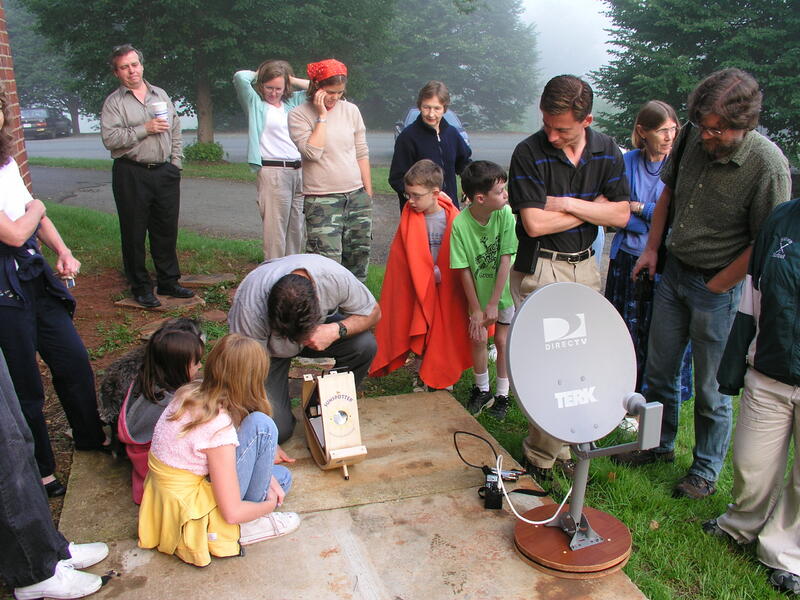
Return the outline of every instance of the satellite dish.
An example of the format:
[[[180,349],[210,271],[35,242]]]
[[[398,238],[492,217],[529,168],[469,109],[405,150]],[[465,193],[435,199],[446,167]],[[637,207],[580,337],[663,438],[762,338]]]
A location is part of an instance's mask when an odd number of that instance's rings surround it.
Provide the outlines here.
[[[629,331],[615,308],[600,294],[582,284],[563,282],[546,285],[528,296],[516,313],[511,325],[508,341],[508,369],[513,388],[522,409],[529,419],[550,435],[570,444],[578,460],[568,513],[555,514],[552,505],[536,507],[522,516],[534,523],[519,521],[515,528],[515,544],[522,556],[538,569],[560,577],[585,578],[604,576],[621,568],[630,556],[632,544],[629,529],[611,515],[589,508],[583,511],[590,457],[615,454],[626,450],[651,448],[658,444],[662,409],[659,403],[646,403],[641,395],[634,392],[636,380],[636,356]],[[614,430],[629,411],[640,416],[639,441],[606,448],[596,448],[592,443]],[[544,528],[537,524],[548,522]]]
[[[636,356],[629,331],[617,311],[603,296],[584,285],[564,282],[547,285],[528,296],[516,313],[511,325],[508,343],[508,362],[510,379],[522,409],[529,419],[552,436],[572,445],[598,440],[615,429],[626,414],[622,400],[634,390],[636,381]]]

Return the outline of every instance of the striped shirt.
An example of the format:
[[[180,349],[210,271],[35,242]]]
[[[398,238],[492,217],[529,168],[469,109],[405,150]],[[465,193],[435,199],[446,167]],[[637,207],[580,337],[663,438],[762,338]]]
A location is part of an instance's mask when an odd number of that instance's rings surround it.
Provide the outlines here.
[[[547,196],[568,196],[590,201],[602,194],[610,201],[629,201],[629,185],[624,173],[623,156],[610,136],[586,128],[586,145],[577,167],[568,159],[563,151],[551,145],[544,131],[539,131],[518,144],[512,156],[509,174],[509,203],[517,217],[517,234],[520,242],[519,253],[539,241],[541,248],[561,252],[579,252],[590,247],[597,235],[597,225],[586,222],[577,227],[561,232],[533,238],[527,235],[521,221],[520,210],[524,208],[537,208],[544,209]]]

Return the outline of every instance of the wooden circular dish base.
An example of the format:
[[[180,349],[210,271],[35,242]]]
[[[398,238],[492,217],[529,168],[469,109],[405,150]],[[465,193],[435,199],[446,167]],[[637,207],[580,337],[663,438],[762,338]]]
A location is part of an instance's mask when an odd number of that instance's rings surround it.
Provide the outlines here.
[[[597,578],[616,572],[626,564],[631,552],[632,542],[630,532],[624,524],[613,516],[590,507],[584,507],[583,512],[593,530],[606,541],[574,551],[569,548],[570,537],[558,527],[550,527],[543,525],[531,525],[518,520],[515,526],[514,540],[516,548],[525,560],[541,571],[559,577],[575,579]],[[527,520],[542,521],[551,517],[557,509],[557,505],[544,505],[533,509],[523,514]],[[561,514],[569,512],[569,505],[564,506]]]

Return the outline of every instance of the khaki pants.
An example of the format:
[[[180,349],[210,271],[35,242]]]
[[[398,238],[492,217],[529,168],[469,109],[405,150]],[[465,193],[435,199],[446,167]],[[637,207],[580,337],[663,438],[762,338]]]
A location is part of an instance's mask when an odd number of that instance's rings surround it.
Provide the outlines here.
[[[746,375],[734,437],[733,452],[734,481],[732,493],[734,501],[717,521],[720,527],[741,544],[758,539],[757,557],[760,561],[769,567],[800,574],[800,464],[796,453],[800,436],[800,387],[788,386],[749,367]],[[795,458],[788,479],[783,483],[792,437],[795,445]]]
[[[302,193],[302,170],[289,167],[263,167],[258,171],[256,184],[257,190],[257,201],[263,224],[263,239],[264,259],[280,258],[285,256],[304,252],[305,244],[305,221],[303,213],[304,197]]]
[[[527,295],[548,284],[558,282],[574,282],[583,284],[599,292],[601,285],[601,278],[594,256],[577,263],[572,263],[539,257],[534,274],[526,274],[512,270],[510,277],[510,290],[517,310]],[[551,468],[556,459],[568,460],[570,456],[569,445],[549,435],[533,423],[529,423],[528,437],[523,441],[523,453],[530,464],[542,468]]]

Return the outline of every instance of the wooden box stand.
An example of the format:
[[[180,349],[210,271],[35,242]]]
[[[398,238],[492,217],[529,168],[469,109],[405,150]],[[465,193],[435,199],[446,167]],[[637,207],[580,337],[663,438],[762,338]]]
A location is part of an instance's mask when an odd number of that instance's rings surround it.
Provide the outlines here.
[[[363,461],[368,451],[361,441],[354,377],[351,372],[338,373],[332,372],[324,376],[305,375],[302,390],[302,405],[303,421],[308,447],[315,461],[322,470],[342,468],[345,479],[349,479],[348,466]]]

